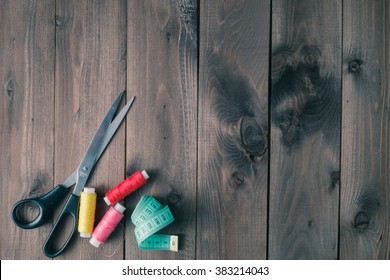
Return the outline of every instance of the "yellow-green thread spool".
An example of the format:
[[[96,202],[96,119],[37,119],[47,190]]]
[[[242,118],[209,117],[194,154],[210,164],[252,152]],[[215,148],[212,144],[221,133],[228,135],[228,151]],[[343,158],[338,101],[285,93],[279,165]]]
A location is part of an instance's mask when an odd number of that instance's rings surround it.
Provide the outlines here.
[[[94,188],[84,188],[84,189],[80,196],[80,203],[78,223],[78,230],[80,233],[80,237],[87,238],[91,237],[91,233],[93,232],[94,226],[96,206],[96,202],[97,196]]]

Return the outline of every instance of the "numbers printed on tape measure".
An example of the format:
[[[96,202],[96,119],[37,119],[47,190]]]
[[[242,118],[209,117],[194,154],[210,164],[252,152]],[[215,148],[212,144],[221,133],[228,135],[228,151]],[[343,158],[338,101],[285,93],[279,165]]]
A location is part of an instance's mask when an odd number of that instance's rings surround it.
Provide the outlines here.
[[[155,233],[174,221],[173,215],[171,213],[168,206],[165,206],[165,207],[154,213],[153,216],[137,226],[134,231],[136,236],[137,242],[140,243],[149,236]]]
[[[162,235],[154,236],[154,234],[174,221],[174,218],[168,206],[164,206],[153,197],[144,195],[140,200],[131,216],[131,220],[135,227],[134,231],[137,243],[141,249],[154,250],[168,250],[177,251],[177,242],[178,244],[177,236],[173,237],[175,245],[172,248],[171,244],[170,235]],[[149,240],[143,243],[147,239]]]
[[[156,212],[160,209],[164,208],[163,207],[157,200],[150,196],[143,196],[140,201],[137,205],[132,215],[131,216],[132,223],[136,226],[137,226],[144,222]]]
[[[178,251],[178,236],[172,235],[155,234],[150,236],[140,243],[139,246],[141,249],[148,250],[163,250]]]

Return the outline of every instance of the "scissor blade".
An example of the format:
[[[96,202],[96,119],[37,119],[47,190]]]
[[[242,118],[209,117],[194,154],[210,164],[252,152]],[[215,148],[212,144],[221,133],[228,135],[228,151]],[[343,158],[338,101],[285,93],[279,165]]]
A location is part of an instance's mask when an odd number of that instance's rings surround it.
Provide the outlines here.
[[[121,92],[114,101],[104,117],[91,142],[77,170],[77,174],[76,185],[72,193],[79,196],[87,181],[89,176],[91,173],[94,166],[97,161],[96,160],[99,154],[100,148],[105,138],[106,133],[117,110],[124,94],[124,92]]]
[[[61,185],[66,188],[68,188],[72,186],[76,183],[77,177],[77,171],[76,169],[73,173],[60,184]]]
[[[95,164],[97,162],[112,138],[115,133],[119,127],[124,118],[128,112],[131,106],[134,101],[135,97],[132,97],[129,101],[115,118],[110,125],[106,133],[106,135],[102,144],[99,151]],[[64,180],[61,184],[63,187],[68,188],[72,186],[76,183],[78,170],[75,170],[69,177]]]
[[[110,125],[106,133],[106,135],[99,151],[96,161],[98,161],[100,157],[109,143],[115,133],[126,115],[128,112],[135,98],[136,97],[132,97],[130,100],[124,107],[117,115]]]

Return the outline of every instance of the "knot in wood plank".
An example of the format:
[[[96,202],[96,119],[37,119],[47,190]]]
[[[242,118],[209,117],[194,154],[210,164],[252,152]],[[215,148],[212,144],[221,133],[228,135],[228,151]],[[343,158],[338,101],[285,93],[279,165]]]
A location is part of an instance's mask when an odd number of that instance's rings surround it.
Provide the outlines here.
[[[171,205],[175,205],[179,203],[180,202],[182,198],[181,198],[180,194],[179,194],[176,192],[173,191],[169,193],[166,196],[166,198],[167,204]]]
[[[360,72],[361,68],[361,66],[363,63],[363,61],[359,59],[355,59],[350,62],[349,63],[348,68],[350,72],[356,73]]]
[[[71,20],[72,19],[67,16],[59,15],[55,15],[55,19],[54,23],[55,25],[58,29],[59,30],[66,28],[69,23]]]
[[[364,211],[361,211],[357,213],[354,219],[353,225],[355,229],[361,232],[362,232],[368,229],[370,224],[370,219],[368,213]]]
[[[12,76],[8,81],[6,87],[7,94],[9,99],[13,99],[15,92],[15,86],[14,81]]]
[[[310,68],[314,68],[318,66],[319,64],[320,56],[320,52],[318,48],[314,46],[311,46],[303,45],[300,50],[300,52],[303,58],[302,60],[306,67]]]
[[[317,64],[318,66],[318,57],[316,55],[312,54],[306,54],[304,57],[304,59],[308,66],[315,67]]]
[[[333,171],[330,173],[331,179],[331,188],[332,190],[336,188],[336,186],[338,186],[340,182],[340,171]]]
[[[255,156],[260,155],[265,152],[267,144],[267,140],[263,130],[256,120],[253,118],[248,116],[244,116],[241,121],[240,129],[242,146],[248,153]]]
[[[244,177],[245,179],[244,175],[238,172],[233,172],[231,176],[232,177],[233,185],[237,187],[243,184],[244,182]]]
[[[281,130],[282,130],[283,138],[283,143],[288,146],[292,146],[294,143],[298,141],[300,133],[302,129],[302,124],[300,119],[298,113],[292,110],[288,110],[282,113],[281,113],[277,116],[278,120],[277,121]]]

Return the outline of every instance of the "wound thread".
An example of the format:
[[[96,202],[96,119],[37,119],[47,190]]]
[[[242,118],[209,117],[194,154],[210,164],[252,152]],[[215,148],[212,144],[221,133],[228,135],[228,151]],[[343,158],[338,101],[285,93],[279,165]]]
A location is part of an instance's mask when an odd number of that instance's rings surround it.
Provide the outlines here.
[[[91,237],[90,242],[93,246],[97,247],[101,244],[104,244],[108,238],[115,229],[120,222],[124,216],[123,212],[125,211],[125,207],[118,203],[114,207],[110,207],[99,223],[94,230]]]
[[[78,230],[81,238],[87,238],[91,237],[91,233],[93,232],[94,226],[96,206],[96,202],[97,196],[94,188],[84,188],[84,189],[80,196],[80,204],[78,220]]]
[[[146,183],[149,177],[145,170],[141,171],[137,171],[122,182],[118,184],[118,185],[107,192],[105,198],[104,196],[104,200],[107,204],[108,205],[112,205],[120,201]]]

